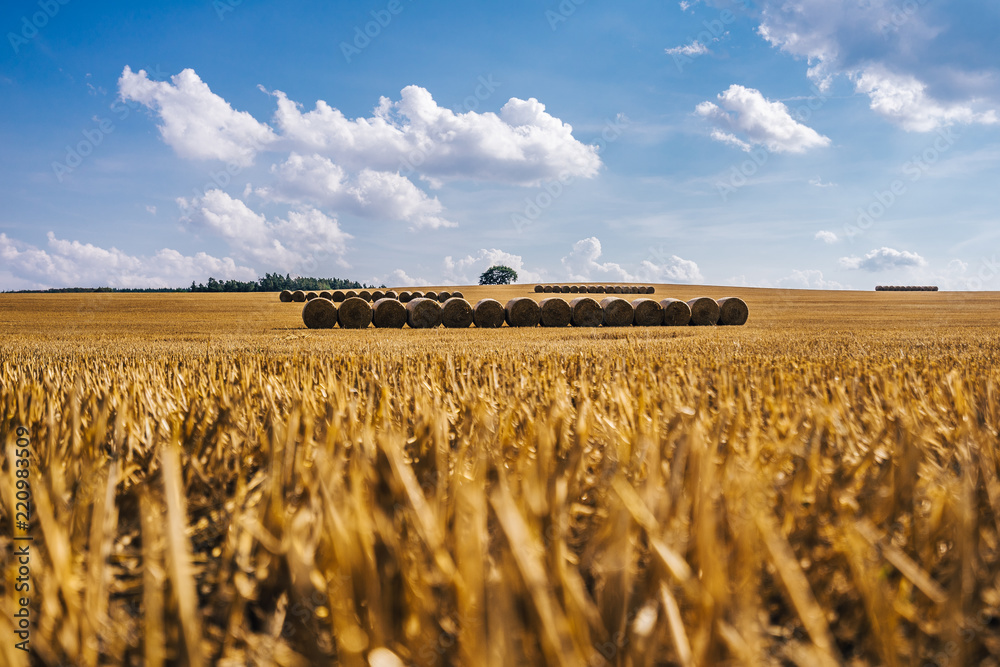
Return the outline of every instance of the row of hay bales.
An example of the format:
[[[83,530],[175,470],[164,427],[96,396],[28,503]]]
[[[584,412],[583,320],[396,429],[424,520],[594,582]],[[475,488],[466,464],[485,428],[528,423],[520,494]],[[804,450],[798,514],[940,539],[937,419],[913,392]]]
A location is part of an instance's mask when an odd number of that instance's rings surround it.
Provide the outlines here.
[[[443,302],[453,297],[464,298],[463,292],[457,291],[453,292],[443,291],[439,293],[432,291],[425,293],[418,291],[413,292],[403,291],[398,293],[392,290],[383,291],[379,290],[362,290],[358,291],[350,290],[322,291],[317,293],[313,291],[306,292],[301,290],[295,291],[284,290],[279,295],[279,301],[284,302],[304,302],[319,298],[323,298],[339,304],[349,298],[360,298],[371,304],[385,298],[397,300],[405,303],[414,298],[428,298]]]
[[[623,285],[539,285],[534,286],[534,293],[573,293],[628,294],[654,294],[656,289],[652,286]]]
[[[888,286],[880,285],[875,287],[875,291],[930,291],[935,292],[939,291],[938,286]]]
[[[494,299],[482,299],[473,307],[465,298],[452,296],[442,303],[435,299],[424,297],[413,298],[408,301],[383,297],[372,304],[360,297],[348,297],[338,306],[332,299],[318,298],[307,301],[302,313],[304,324],[310,328],[332,328],[338,324],[343,328],[365,329],[372,324],[378,328],[435,328],[442,325],[447,328],[498,328],[506,324],[511,327],[563,327],[684,326],[743,325],[749,316],[747,304],[736,296],[716,300],[705,296],[686,301],[668,298],[660,301],[642,298],[631,301],[618,297],[607,297],[599,302],[590,297],[579,297],[568,302],[560,297],[550,297],[539,302],[527,297],[513,298],[504,305]]]

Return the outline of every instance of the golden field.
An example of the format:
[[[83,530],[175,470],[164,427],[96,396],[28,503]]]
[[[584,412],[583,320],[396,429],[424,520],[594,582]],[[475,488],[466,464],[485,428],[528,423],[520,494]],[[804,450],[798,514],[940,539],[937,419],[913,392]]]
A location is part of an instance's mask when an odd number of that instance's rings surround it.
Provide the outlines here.
[[[625,329],[306,330],[299,305],[279,303],[276,294],[0,294],[0,436],[4,449],[0,495],[0,663],[11,665],[567,665],[1000,665],[1000,299],[989,293],[860,293],[657,285],[656,297],[741,296],[751,308],[745,327]],[[29,433],[31,516],[27,531],[15,528],[18,426]],[[30,592],[17,592],[16,536],[31,536]],[[31,612],[30,655],[16,649],[15,613],[26,594]],[[532,295],[531,286],[460,288],[468,300]]]

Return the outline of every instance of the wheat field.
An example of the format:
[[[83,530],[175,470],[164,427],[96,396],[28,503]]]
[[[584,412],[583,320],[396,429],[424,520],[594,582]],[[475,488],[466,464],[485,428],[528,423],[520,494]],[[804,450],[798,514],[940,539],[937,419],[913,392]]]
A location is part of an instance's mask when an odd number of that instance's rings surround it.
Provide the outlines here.
[[[751,306],[745,327],[487,330],[306,330],[299,304],[278,303],[277,294],[0,294],[0,438],[4,450],[0,494],[0,661],[8,665],[543,665],[1000,665],[1000,300],[990,293],[860,293],[656,285],[656,299],[739,296]],[[541,297],[527,286],[461,288],[467,299]],[[17,592],[17,534],[31,536],[30,592]],[[15,613],[25,597],[31,613],[30,653],[17,649]],[[30,520],[26,530],[15,527],[18,479],[30,480]],[[30,440],[29,476],[17,476],[19,432]]]

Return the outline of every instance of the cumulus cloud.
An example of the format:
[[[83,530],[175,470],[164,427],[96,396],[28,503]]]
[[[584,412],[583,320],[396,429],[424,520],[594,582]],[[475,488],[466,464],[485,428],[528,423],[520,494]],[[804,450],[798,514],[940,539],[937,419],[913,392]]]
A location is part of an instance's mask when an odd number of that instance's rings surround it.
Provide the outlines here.
[[[851,288],[835,281],[825,279],[821,270],[793,270],[791,274],[778,280],[775,286],[779,288],[836,290],[849,289]]]
[[[225,192],[216,189],[190,200],[182,198],[177,200],[183,212],[182,220],[193,228],[206,230],[224,239],[237,255],[254,261],[265,267],[285,270],[290,267],[306,271],[314,270],[319,260],[329,257],[345,268],[349,266],[344,257],[350,235],[343,231],[336,220],[313,208],[289,211],[285,219],[270,220],[252,210],[241,200],[235,199]]]
[[[761,0],[759,34],[772,45],[809,62],[808,74],[825,90],[836,76],[846,75],[854,80],[858,92],[869,95],[873,110],[909,131],[925,131],[952,123],[996,123],[995,109],[1000,101],[997,62],[986,54],[993,53],[991,32],[980,29],[980,23],[998,15],[993,0],[969,0],[958,14],[945,5],[921,1],[900,3],[895,0],[799,0],[793,3],[782,0]]]
[[[0,232],[0,257],[6,269],[20,276],[24,287],[37,289],[72,286],[106,286],[120,288],[162,288],[187,286],[192,280],[203,281],[212,276],[221,279],[254,280],[257,276],[256,271],[250,267],[239,265],[231,258],[217,258],[201,252],[193,256],[186,256],[175,250],[164,248],[149,256],[130,255],[114,247],[107,249],[91,244],[57,238],[54,233],[49,232],[47,250],[15,241]]]
[[[814,238],[828,244],[833,244],[838,241],[838,237],[836,233],[826,230],[821,230],[816,233]]]
[[[182,157],[194,159],[215,159],[246,166],[252,163],[257,152],[275,140],[275,136],[270,127],[257,121],[247,112],[239,112],[209,88],[192,69],[186,69],[166,81],[152,81],[144,70],[135,73],[126,65],[118,83],[121,100],[139,102],[157,112],[161,120],[159,128],[162,139]]]
[[[389,279],[384,282],[392,286],[407,287],[426,285],[431,284],[427,279],[418,277],[415,278],[410,276],[402,269],[397,269],[390,274]]]
[[[505,265],[515,270],[518,274],[518,282],[536,282],[542,279],[542,274],[527,269],[521,256],[512,254],[496,248],[490,249],[481,249],[474,255],[468,255],[463,258],[455,259],[451,256],[444,257],[444,275],[446,282],[458,284],[476,284],[481,274],[490,267],[496,265]]]
[[[589,178],[596,175],[601,165],[596,147],[584,144],[573,137],[571,126],[546,112],[544,104],[533,98],[526,100],[512,98],[496,113],[456,112],[438,105],[426,89],[413,85],[403,88],[399,102],[382,97],[372,116],[367,118],[347,119],[342,112],[319,100],[314,109],[305,113],[281,91],[274,91],[278,106],[274,120],[285,138],[302,149],[323,155],[349,168],[414,172],[433,181],[458,180],[476,180],[527,185],[535,185],[564,173],[577,177]]]
[[[691,57],[706,54],[710,52],[706,45],[695,39],[691,44],[665,49],[665,52],[670,55],[681,55]]]
[[[663,282],[696,283],[704,280],[696,263],[673,255],[661,258],[657,257],[657,261],[643,260],[633,273],[614,262],[601,262],[602,248],[600,240],[594,236],[576,242],[568,255],[562,258],[561,263],[570,280],[585,281],[636,282]]]
[[[707,100],[696,107],[696,113],[714,123],[718,128],[712,135],[716,140],[732,143],[746,149],[748,144],[737,137],[735,133],[745,136],[750,144],[761,145],[773,152],[801,153],[813,148],[829,146],[831,140],[792,118],[784,104],[767,100],[758,90],[734,84],[718,95],[719,105]]]
[[[926,261],[919,254],[907,251],[901,251],[887,247],[882,247],[869,252],[863,257],[854,256],[840,258],[839,263],[844,268],[854,270],[862,270],[870,272],[877,272],[908,267],[921,267],[926,266]]]
[[[412,229],[432,229],[457,226],[441,216],[443,206],[436,197],[431,198],[407,179],[397,173],[364,169],[352,177],[342,168],[328,159],[318,155],[304,156],[293,152],[281,165],[272,165],[271,172],[276,178],[274,186],[257,188],[256,194],[267,200],[298,204],[304,201],[328,209],[352,213],[371,219],[397,220],[407,222]]]

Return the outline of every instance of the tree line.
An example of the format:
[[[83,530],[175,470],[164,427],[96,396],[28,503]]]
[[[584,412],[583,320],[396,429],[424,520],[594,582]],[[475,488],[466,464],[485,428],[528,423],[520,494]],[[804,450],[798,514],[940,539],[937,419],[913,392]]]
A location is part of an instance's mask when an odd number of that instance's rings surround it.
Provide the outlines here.
[[[123,288],[101,287],[75,287],[53,288],[42,290],[15,290],[21,293],[41,292],[54,293],[166,293],[189,292],[279,292],[286,289],[292,291],[298,290],[309,291],[344,289],[360,289],[375,288],[375,285],[368,285],[354,281],[336,278],[292,277],[288,274],[283,276],[277,273],[268,273],[254,281],[218,280],[209,276],[207,283],[197,283],[193,280],[190,287],[172,288]]]

